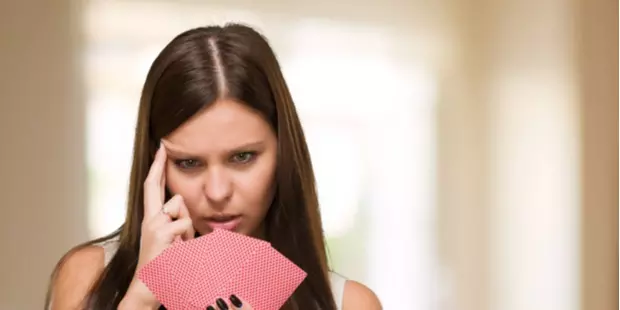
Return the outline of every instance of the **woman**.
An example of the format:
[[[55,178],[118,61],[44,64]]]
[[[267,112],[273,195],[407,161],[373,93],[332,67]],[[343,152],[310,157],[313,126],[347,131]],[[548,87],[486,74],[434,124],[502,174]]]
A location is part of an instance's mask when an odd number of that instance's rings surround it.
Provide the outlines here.
[[[307,272],[308,276],[285,305],[284,309],[343,309],[347,310],[380,309],[380,304],[373,292],[360,283],[349,281],[328,270],[327,261],[312,167],[302,128],[291,97],[274,54],[265,39],[251,28],[236,24],[208,27],[190,30],[179,35],[166,46],[154,62],[148,74],[142,93],[136,130],[128,207],[125,223],[113,234],[77,247],[65,255],[53,273],[47,302],[50,309],[158,309],[160,305],[153,295],[135,275],[138,270],[179,238],[186,240],[221,228],[267,240],[279,251]],[[251,309],[251,305],[243,302],[243,296],[221,296],[210,309]]]

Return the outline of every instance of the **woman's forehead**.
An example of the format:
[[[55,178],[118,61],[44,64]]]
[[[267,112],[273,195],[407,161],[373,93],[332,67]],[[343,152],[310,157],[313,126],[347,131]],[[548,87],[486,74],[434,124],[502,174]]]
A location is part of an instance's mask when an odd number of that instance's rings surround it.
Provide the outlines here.
[[[177,150],[181,152],[202,153],[221,152],[233,150],[251,144],[256,144],[270,139],[273,135],[271,127],[259,113],[245,105],[232,100],[220,100],[205,109],[200,111],[165,138],[165,144],[172,150]]]

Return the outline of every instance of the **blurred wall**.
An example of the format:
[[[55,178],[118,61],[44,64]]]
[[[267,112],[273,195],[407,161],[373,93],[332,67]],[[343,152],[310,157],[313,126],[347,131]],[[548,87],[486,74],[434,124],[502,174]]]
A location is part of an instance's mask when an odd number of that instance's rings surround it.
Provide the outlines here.
[[[84,111],[78,67],[79,46],[77,9],[67,1],[0,1],[0,108],[0,138],[3,144],[0,148],[0,188],[2,216],[0,220],[0,309],[42,309],[48,276],[63,252],[87,237],[86,214],[84,143]]]
[[[618,305],[617,235],[618,205],[618,61],[618,3],[614,1],[501,1],[456,1],[446,9],[447,34],[453,53],[440,63],[443,75],[438,127],[439,136],[438,197],[440,256],[444,267],[441,282],[449,301],[441,309],[616,309]]]
[[[618,309],[618,202],[618,103],[618,65],[618,1],[582,0],[577,7],[579,26],[577,30],[578,54],[578,69],[580,86],[581,118],[582,129],[581,170],[582,197],[581,220],[582,230],[581,239],[581,309]]]

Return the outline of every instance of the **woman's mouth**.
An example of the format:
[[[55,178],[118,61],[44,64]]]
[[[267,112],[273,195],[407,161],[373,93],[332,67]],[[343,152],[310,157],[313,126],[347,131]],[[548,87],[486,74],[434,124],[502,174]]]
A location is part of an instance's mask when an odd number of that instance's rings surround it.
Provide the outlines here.
[[[237,215],[222,215],[220,216],[214,216],[206,218],[207,224],[212,230],[217,229],[222,229],[231,231],[235,231],[239,225],[241,221],[241,216]]]

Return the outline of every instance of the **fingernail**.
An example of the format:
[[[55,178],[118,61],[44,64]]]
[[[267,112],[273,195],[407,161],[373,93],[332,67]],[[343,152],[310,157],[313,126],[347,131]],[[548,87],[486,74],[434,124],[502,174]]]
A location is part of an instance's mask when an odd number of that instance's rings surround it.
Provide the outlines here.
[[[234,294],[230,296],[230,300],[231,302],[234,306],[239,308],[242,307],[242,303],[239,298],[235,295]]]
[[[216,302],[218,306],[221,310],[229,310],[229,308],[225,301],[223,299],[219,298],[218,298]]]
[[[216,309],[212,306],[209,306],[205,309],[208,310],[214,310]]]

